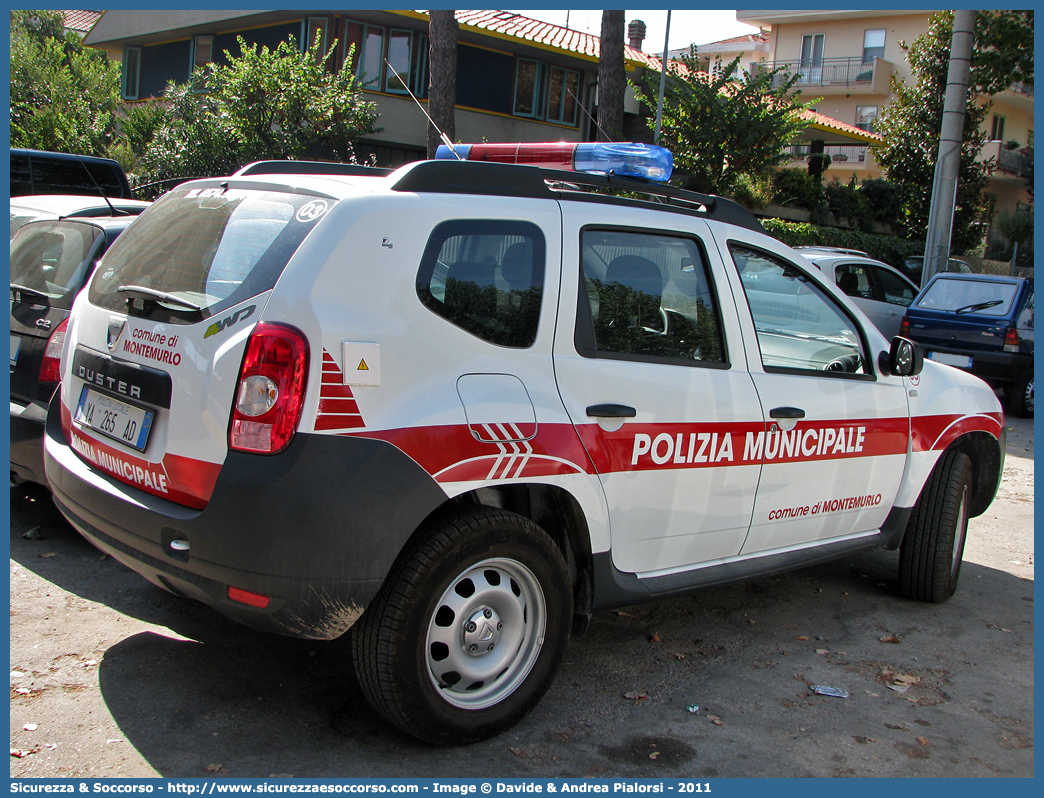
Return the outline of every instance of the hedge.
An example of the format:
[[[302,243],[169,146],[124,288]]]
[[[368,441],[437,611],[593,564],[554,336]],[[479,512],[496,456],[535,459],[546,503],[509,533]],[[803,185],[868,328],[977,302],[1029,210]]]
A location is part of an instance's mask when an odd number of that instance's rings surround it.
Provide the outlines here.
[[[924,254],[924,242],[912,241],[892,236],[864,232],[850,229],[827,227],[804,222],[794,222],[771,218],[763,218],[761,223],[768,233],[789,246],[823,246],[847,248],[863,251],[870,257],[901,268],[907,256]]]

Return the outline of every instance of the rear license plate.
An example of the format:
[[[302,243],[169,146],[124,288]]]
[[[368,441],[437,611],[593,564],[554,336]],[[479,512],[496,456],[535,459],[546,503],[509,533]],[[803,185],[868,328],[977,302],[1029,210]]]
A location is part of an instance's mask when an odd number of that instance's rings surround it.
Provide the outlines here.
[[[74,416],[75,421],[139,451],[144,451],[155,413],[136,406],[84,386]]]
[[[932,352],[928,352],[928,357],[933,361],[967,369],[972,368],[973,358],[969,356],[958,355],[945,353]]]
[[[11,335],[10,354],[10,365],[12,369],[15,367],[20,347],[21,340],[20,336]]]

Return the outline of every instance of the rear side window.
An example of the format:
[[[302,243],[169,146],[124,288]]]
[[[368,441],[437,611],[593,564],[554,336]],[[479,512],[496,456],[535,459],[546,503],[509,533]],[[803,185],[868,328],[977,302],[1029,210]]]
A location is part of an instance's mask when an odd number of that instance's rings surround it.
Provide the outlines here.
[[[497,345],[521,348],[530,347],[535,341],[544,285],[545,241],[540,229],[531,223],[516,221],[457,220],[438,224],[429,238],[418,273],[417,290],[420,300],[428,309],[479,338]]]
[[[69,309],[89,274],[92,263],[103,241],[102,231],[93,225],[56,221],[30,224],[21,228],[10,242],[11,285],[27,288],[45,298],[50,307]]]
[[[10,188],[11,196],[32,195],[33,189],[28,156],[24,154],[12,152],[10,156]]]
[[[585,229],[582,235],[582,267],[586,300],[581,297],[575,341],[578,350],[583,356],[719,365],[725,364],[721,324],[714,293],[700,245],[692,239],[645,231]]]
[[[982,315],[1002,317],[1008,315],[1018,287],[1016,284],[972,279],[952,279],[943,277],[934,281],[917,300],[916,307],[931,310],[951,312],[959,314],[972,313]]]
[[[128,311],[127,298],[116,291],[121,286],[137,286],[167,293],[201,307],[201,313],[186,313],[177,304],[149,303],[137,313],[158,321],[193,322],[205,318],[273,287],[290,257],[334,201],[304,195],[252,190],[195,189],[178,189],[161,198],[118,239],[106,255],[101,269],[90,285],[90,303],[116,311]]]
[[[99,186],[107,196],[121,197],[124,193],[122,184],[113,167],[109,165],[71,159],[51,158],[31,156],[33,175],[33,194],[66,194],[99,196]]]

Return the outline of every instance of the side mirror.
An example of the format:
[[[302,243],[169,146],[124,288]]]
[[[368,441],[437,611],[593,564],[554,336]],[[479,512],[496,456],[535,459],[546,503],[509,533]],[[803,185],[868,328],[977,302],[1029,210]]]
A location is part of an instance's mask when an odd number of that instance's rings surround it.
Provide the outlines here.
[[[879,366],[881,371],[896,376],[908,377],[919,374],[923,367],[924,356],[920,346],[911,340],[896,335],[892,340],[889,353],[881,352],[879,358]]]

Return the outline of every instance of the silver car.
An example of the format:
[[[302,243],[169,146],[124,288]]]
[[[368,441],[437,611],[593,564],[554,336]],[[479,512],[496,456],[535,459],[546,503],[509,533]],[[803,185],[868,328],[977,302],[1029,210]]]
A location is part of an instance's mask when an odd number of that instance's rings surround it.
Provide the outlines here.
[[[915,284],[896,269],[859,251],[825,247],[796,247],[797,251],[816,266],[827,280],[836,284],[873,322],[888,340],[899,333],[899,326],[907,308],[920,291]]]

